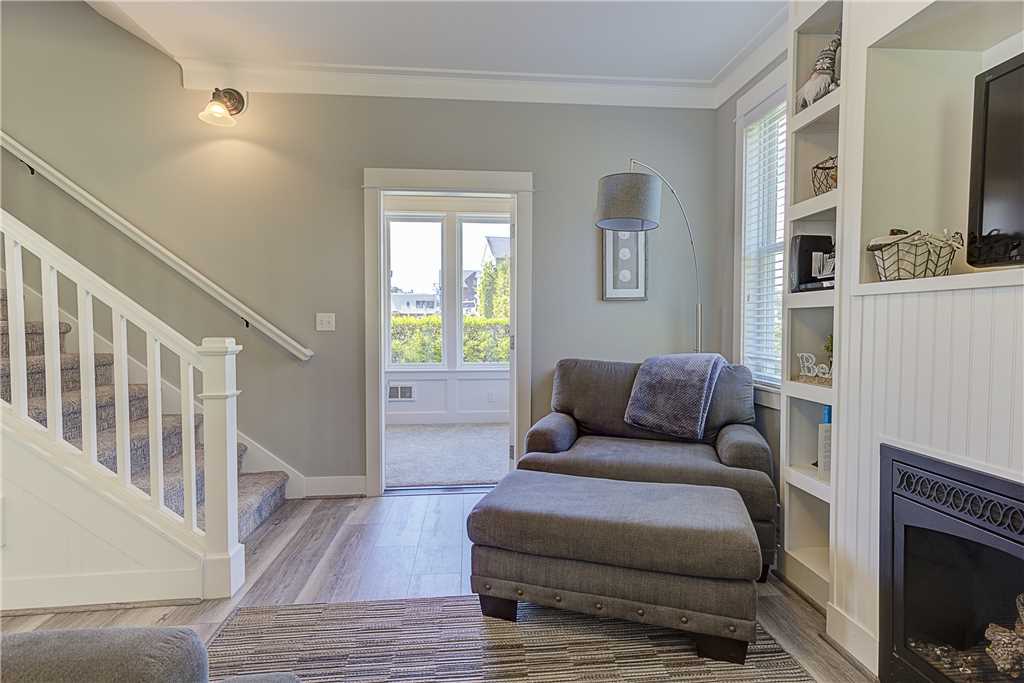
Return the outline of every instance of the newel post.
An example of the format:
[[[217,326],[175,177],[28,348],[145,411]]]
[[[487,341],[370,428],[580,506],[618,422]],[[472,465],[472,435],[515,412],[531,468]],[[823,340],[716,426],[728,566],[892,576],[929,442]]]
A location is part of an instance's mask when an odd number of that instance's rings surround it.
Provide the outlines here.
[[[232,596],[245,581],[244,549],[238,540],[238,509],[237,432],[236,415],[237,411],[236,354],[243,349],[233,338],[204,338],[198,352],[203,361],[202,378],[203,432],[205,483],[205,530],[207,549],[204,573],[204,598]]]

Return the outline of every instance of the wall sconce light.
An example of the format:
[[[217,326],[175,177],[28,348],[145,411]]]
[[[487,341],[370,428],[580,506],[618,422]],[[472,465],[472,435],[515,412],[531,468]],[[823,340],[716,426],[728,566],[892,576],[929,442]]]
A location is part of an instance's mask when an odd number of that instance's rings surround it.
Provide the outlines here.
[[[233,127],[237,123],[234,117],[243,112],[246,104],[243,95],[237,90],[230,88],[214,89],[211,99],[204,109],[199,113],[198,117],[201,121],[219,127]]]

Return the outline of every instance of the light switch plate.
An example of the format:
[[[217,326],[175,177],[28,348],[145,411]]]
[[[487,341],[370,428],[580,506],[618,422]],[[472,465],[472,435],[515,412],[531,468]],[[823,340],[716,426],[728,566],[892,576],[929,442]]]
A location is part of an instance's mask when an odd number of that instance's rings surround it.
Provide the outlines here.
[[[336,330],[336,321],[334,313],[316,313],[315,320],[315,327],[316,331],[330,331],[332,332]]]

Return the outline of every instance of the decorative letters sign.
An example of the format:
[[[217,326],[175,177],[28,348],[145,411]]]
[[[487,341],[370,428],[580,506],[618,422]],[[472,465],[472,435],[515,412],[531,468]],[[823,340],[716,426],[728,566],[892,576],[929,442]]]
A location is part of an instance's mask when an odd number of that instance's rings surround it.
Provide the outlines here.
[[[796,353],[800,365],[799,372],[800,376],[812,379],[831,380],[832,376],[832,367],[828,364],[824,363],[818,364],[815,354],[809,353]]]

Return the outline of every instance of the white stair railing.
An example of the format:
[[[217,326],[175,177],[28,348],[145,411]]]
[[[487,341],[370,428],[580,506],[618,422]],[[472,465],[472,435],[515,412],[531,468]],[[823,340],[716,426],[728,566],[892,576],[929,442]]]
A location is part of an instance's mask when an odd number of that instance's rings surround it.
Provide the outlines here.
[[[205,292],[241,318],[247,327],[251,325],[301,361],[309,360],[314,354],[312,349],[307,348],[222,287],[186,262],[44,160],[5,132],[0,129],[0,146],[8,150],[36,173],[43,177],[174,270],[191,283]]]
[[[7,292],[11,412],[20,423],[45,435],[54,457],[99,489],[114,495],[126,506],[181,540],[204,557],[204,598],[231,596],[244,581],[244,553],[238,541],[237,502],[237,446],[235,357],[242,348],[231,338],[205,338],[199,347],[3,210],[0,219],[4,249]],[[58,274],[73,284],[77,291],[82,449],[64,440]],[[116,450],[116,474],[97,461],[97,399],[93,311],[96,300],[109,307],[113,320],[112,331]],[[25,289],[23,260],[26,251],[40,259],[46,390],[46,431],[29,416],[27,378]],[[178,357],[182,438],[183,514],[179,515],[164,504],[161,358],[164,349]],[[128,322],[145,334],[150,468],[148,494],[132,483],[128,335]],[[198,372],[202,388],[205,530],[198,527],[198,493],[196,489],[195,385]]]

